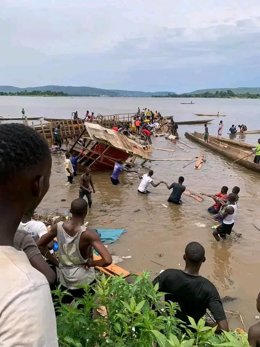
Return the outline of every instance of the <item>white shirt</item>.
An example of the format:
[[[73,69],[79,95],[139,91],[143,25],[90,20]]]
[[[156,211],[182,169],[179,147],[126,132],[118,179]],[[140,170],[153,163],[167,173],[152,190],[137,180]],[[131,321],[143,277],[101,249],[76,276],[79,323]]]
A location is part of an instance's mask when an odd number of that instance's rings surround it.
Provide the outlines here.
[[[20,222],[18,229],[21,229],[25,231],[32,236],[32,238],[36,241],[37,241],[44,235],[48,232],[48,230],[46,226],[43,222],[34,220],[32,220],[25,223]]]
[[[226,224],[228,224],[229,225],[234,223],[237,210],[237,204],[231,205],[230,203],[227,207],[231,206],[232,207],[234,208],[234,212],[233,214],[229,214],[223,219],[223,223]]]
[[[144,174],[138,188],[138,191],[142,192],[146,192],[149,185],[153,180],[150,176],[147,175],[149,174]]]
[[[69,158],[68,160],[66,157],[64,164],[65,170],[67,176],[71,176],[70,175],[71,172],[72,175],[73,171],[73,167],[71,162]],[[70,173],[67,171],[68,168],[70,170]]]
[[[0,277],[0,347],[14,347],[18,346],[27,347],[58,347],[58,343],[56,327],[56,320],[49,285],[44,275],[32,267],[24,252],[18,251],[14,248],[9,246],[0,246],[0,262],[1,266]]]

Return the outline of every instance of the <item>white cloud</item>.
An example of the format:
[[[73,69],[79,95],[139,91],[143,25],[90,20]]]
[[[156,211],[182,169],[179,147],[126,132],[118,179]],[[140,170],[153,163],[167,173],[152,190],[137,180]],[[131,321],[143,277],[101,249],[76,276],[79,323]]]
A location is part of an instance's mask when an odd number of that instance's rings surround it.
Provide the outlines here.
[[[228,83],[226,71],[231,69],[237,73],[241,70],[237,80],[257,81],[250,69],[244,69],[248,64],[258,68],[259,47],[260,5],[258,1],[227,0],[223,2],[210,0],[130,0],[61,0],[57,1],[45,0],[1,0],[0,29],[2,34],[0,40],[1,55],[0,64],[0,84],[35,85],[46,83],[93,85],[103,87],[147,89],[173,89],[179,86],[177,79],[181,77],[188,80],[190,71],[204,71],[209,75],[205,77],[205,87],[210,86],[210,80],[218,79],[220,83]],[[163,84],[157,78],[162,70]],[[189,83],[195,85],[195,80]],[[233,79],[235,74],[230,73]],[[235,80],[230,80],[231,85]],[[216,71],[212,72],[213,66]]]

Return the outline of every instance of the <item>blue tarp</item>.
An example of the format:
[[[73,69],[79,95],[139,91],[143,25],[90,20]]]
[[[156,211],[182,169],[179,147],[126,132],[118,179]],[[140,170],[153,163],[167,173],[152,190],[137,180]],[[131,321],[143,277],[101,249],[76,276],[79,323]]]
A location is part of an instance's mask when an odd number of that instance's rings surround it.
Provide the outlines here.
[[[104,244],[109,244],[113,243],[119,239],[124,232],[125,234],[126,230],[124,229],[112,229],[100,228],[96,228],[97,231],[100,236],[101,240]]]

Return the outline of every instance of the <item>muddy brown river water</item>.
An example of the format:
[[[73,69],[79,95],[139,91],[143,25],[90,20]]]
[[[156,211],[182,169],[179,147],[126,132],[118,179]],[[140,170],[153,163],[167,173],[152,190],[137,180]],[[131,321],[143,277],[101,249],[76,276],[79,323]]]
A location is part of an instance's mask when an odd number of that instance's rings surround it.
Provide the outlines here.
[[[260,197],[260,175],[235,165],[231,168],[226,160],[205,149],[206,161],[201,170],[195,170],[193,165],[183,166],[189,162],[176,159],[194,159],[201,152],[202,148],[182,137],[181,140],[190,146],[181,145],[181,148],[163,138],[155,138],[153,142],[153,158],[173,159],[177,161],[155,161],[146,166],[154,169],[154,181],[164,180],[170,183],[177,180],[179,175],[183,175],[188,189],[196,192],[217,193],[222,185],[226,185],[231,189],[235,184],[241,188],[238,213],[234,229],[236,233],[242,233],[241,237],[233,236],[226,241],[216,242],[212,235],[211,227],[214,223],[206,208],[212,204],[212,199],[206,198],[201,204],[188,196],[183,196],[183,206],[171,205],[167,202],[169,192],[165,185],[161,185],[156,188],[151,187],[151,194],[144,196],[137,193],[139,179],[135,173],[124,173],[121,177],[121,185],[113,186],[110,181],[110,172],[92,172],[96,192],[93,196],[93,206],[87,217],[90,227],[117,228],[124,228],[128,231],[115,243],[109,247],[111,252],[119,256],[132,256],[119,264],[132,272],[150,271],[152,279],[162,270],[169,267],[180,268],[184,267],[183,256],[185,245],[191,241],[197,241],[202,243],[206,250],[206,260],[201,269],[201,274],[210,279],[217,287],[222,297],[226,296],[235,297],[234,301],[225,304],[225,309],[239,311],[242,315],[247,327],[255,321],[256,310],[255,305],[255,299],[260,289],[260,229],[260,215],[259,211]],[[62,155],[53,155],[53,165],[50,189],[37,211],[41,213],[68,213],[70,203],[73,199],[78,197],[78,178],[71,186],[67,186],[63,163],[64,159]],[[232,327],[241,326],[241,322],[232,317],[231,322]],[[176,149],[174,153],[157,150],[156,148]],[[146,172],[146,168],[141,171]]]

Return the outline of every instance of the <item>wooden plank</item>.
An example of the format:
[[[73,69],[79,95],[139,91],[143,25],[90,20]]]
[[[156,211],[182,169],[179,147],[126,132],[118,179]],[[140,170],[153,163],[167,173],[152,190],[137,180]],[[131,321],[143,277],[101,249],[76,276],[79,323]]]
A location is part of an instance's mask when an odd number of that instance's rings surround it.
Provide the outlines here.
[[[104,273],[111,276],[121,276],[125,278],[126,277],[130,275],[131,273],[128,271],[115,264],[112,264],[106,267],[98,267],[100,266],[95,267],[95,268],[103,273]],[[96,256],[94,255],[93,259],[96,260],[100,260],[101,258],[100,256]]]
[[[201,170],[199,169],[201,169],[203,164],[205,160],[204,158],[204,154],[200,154],[198,158],[195,163],[195,169]]]

